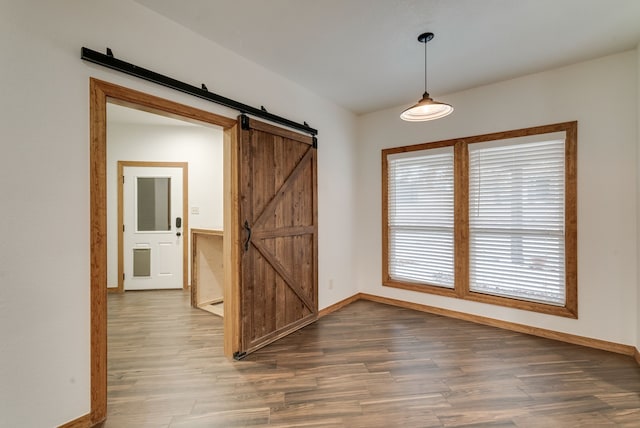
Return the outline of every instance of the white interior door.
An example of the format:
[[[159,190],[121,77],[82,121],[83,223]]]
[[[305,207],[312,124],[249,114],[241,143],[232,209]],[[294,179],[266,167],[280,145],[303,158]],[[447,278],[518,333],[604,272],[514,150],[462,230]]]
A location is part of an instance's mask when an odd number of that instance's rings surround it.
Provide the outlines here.
[[[124,222],[123,243],[124,290],[167,289],[183,288],[183,221],[182,168],[174,167],[124,167],[123,200],[123,216]]]

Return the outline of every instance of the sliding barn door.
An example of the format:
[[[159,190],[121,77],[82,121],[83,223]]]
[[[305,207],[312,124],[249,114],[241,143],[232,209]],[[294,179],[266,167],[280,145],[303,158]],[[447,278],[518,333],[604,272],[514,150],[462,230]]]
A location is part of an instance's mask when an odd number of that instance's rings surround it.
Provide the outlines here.
[[[241,224],[241,277],[240,284],[241,348],[240,353],[253,351],[316,320],[318,311],[317,282],[317,186],[316,151],[311,137],[283,129],[241,116],[239,145],[240,149],[239,217]]]

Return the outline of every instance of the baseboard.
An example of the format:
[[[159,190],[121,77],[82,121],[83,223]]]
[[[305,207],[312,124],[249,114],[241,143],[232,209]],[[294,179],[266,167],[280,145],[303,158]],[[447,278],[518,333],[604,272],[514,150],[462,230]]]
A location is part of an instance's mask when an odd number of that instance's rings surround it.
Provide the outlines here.
[[[58,428],[91,428],[98,425],[92,423],[92,419],[91,414],[87,414],[59,426]]]
[[[434,314],[504,329],[560,341],[630,356],[635,356],[636,361],[640,361],[640,356],[637,350],[633,346],[620,344],[601,340],[529,326],[465,313],[441,308],[377,296],[364,293],[357,294],[359,299],[367,300],[395,306]]]
[[[320,318],[338,310],[360,299],[360,294],[356,294],[348,298],[338,302],[330,306],[319,311],[318,318]]]

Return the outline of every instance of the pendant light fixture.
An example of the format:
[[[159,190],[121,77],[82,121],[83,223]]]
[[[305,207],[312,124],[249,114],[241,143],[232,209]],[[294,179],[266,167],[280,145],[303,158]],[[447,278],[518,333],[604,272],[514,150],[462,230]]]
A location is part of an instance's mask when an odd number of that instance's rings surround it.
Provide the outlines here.
[[[424,44],[424,57],[425,61],[424,72],[425,79],[424,92],[422,98],[418,103],[403,111],[400,116],[402,120],[413,122],[426,121],[432,120],[444,117],[453,112],[453,108],[451,105],[433,100],[429,95],[427,91],[427,43],[434,38],[434,34],[429,32],[418,35],[418,41]]]

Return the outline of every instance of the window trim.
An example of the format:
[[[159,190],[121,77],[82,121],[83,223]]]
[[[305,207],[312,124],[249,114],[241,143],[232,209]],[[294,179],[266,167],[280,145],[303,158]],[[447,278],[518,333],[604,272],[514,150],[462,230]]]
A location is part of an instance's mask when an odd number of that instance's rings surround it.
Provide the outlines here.
[[[577,262],[577,121],[553,124],[453,139],[385,149],[382,150],[382,282],[385,286],[439,295],[524,310],[578,319]],[[565,305],[561,306],[475,292],[469,290],[469,196],[468,145],[477,143],[550,133],[565,132],[565,236],[565,288],[566,296]],[[392,154],[424,150],[454,146],[454,288],[450,289],[431,285],[400,281],[391,279],[389,271],[388,182],[388,164],[387,157]]]

